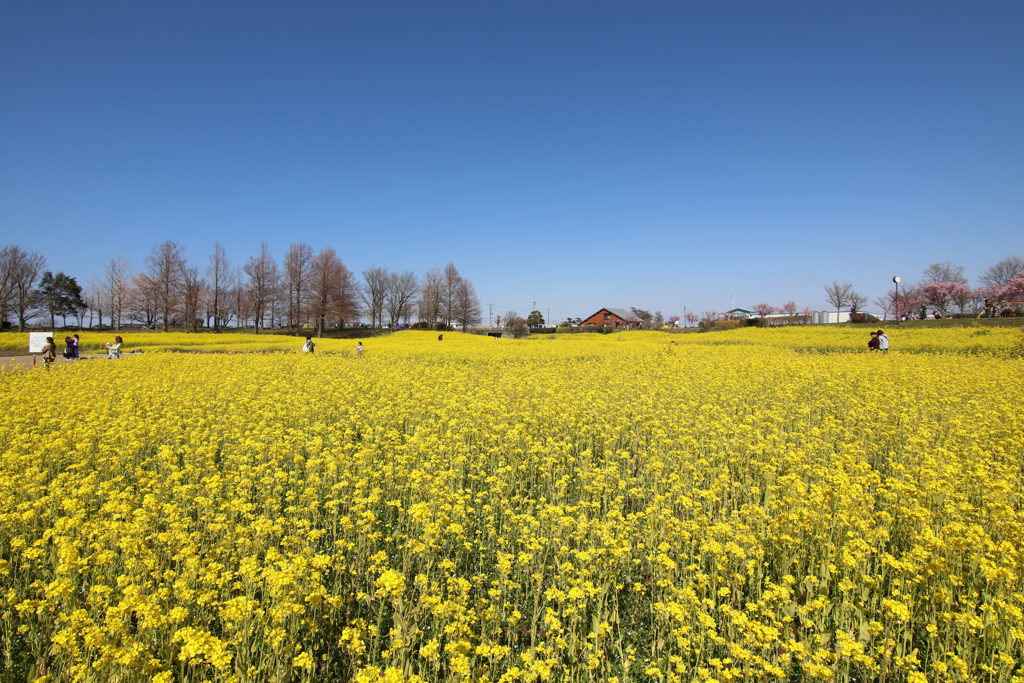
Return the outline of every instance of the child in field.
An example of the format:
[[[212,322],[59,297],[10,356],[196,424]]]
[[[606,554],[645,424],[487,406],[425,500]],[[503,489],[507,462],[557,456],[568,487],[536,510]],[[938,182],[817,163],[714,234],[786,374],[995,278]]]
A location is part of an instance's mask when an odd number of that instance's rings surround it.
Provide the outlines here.
[[[302,353],[314,353],[315,349],[315,344],[313,341],[311,336],[307,336],[304,344],[302,348]]]
[[[357,343],[356,351],[356,355],[357,357],[361,357],[363,353],[363,346],[361,342],[361,341]]]
[[[870,334],[870,338],[868,342],[868,347],[871,352],[879,350],[879,346],[880,344],[877,332],[872,331]]]

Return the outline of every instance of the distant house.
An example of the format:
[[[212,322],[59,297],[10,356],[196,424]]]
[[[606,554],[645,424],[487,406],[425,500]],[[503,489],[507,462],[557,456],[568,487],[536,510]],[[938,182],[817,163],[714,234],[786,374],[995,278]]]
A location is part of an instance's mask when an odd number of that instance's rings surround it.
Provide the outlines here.
[[[603,308],[581,322],[581,326],[602,326],[606,325],[618,328],[622,327],[627,328],[637,325],[641,322],[637,317],[627,310],[619,308]]]

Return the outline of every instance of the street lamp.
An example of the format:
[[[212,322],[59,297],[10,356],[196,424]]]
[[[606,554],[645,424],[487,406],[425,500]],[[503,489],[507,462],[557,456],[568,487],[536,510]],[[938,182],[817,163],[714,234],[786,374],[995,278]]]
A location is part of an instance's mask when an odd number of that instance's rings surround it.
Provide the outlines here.
[[[897,325],[900,325],[902,317],[900,313],[900,309],[898,299],[898,287],[901,280],[900,276],[894,276],[892,279],[895,284],[895,293],[894,306],[896,310],[897,320]]]

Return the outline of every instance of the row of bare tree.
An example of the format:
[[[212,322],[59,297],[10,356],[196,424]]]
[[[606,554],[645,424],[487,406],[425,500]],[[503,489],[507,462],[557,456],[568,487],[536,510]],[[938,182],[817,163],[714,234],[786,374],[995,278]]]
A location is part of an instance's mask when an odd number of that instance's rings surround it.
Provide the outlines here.
[[[147,326],[160,326],[165,332],[173,326],[195,331],[202,326],[218,331],[228,327],[253,327],[257,333],[270,327],[296,327],[310,321],[320,335],[327,327],[341,327],[359,317],[358,296],[359,284],[332,248],[328,246],[315,254],[310,246],[302,243],[291,245],[280,267],[266,243],[262,244],[258,255],[249,258],[240,269],[234,267],[223,245],[217,242],[204,270],[189,263],[179,242],[168,241],[155,246],[145,261],[145,272],[135,273],[127,260],[118,255],[105,264],[103,275],[89,284],[86,299],[91,313],[97,314],[101,324],[105,316],[115,329],[130,321],[139,322]]]
[[[311,324],[319,336],[330,327],[344,327],[365,316],[373,328],[394,327],[415,317],[431,325],[466,326],[480,322],[481,310],[472,282],[461,276],[454,265],[428,270],[421,280],[413,271],[395,272],[375,266],[364,271],[360,282],[343,263],[331,246],[316,252],[306,243],[291,244],[280,265],[266,243],[239,268],[234,267],[223,245],[217,243],[204,269],[189,263],[179,242],[167,241],[155,246],[144,262],[145,271],[135,273],[130,262],[119,256],[112,258],[83,294],[84,309],[75,312],[81,325],[88,315],[88,326],[107,318],[114,329],[133,321],[165,330],[178,326],[193,331],[203,326],[218,331],[226,327],[253,327],[257,333],[270,327],[296,327]],[[32,294],[46,258],[11,245],[0,250],[0,321],[7,321],[9,313],[16,316],[21,331],[35,314]]]

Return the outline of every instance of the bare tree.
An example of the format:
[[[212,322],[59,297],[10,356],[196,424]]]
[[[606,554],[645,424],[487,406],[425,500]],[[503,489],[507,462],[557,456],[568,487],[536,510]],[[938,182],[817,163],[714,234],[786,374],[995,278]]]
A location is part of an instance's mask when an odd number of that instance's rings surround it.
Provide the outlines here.
[[[86,304],[86,310],[89,315],[89,322],[86,328],[92,328],[94,317],[98,315],[99,321],[99,328],[103,330],[103,323],[102,319],[104,302],[103,285],[95,280],[91,280],[83,290],[82,297]]]
[[[241,270],[237,269],[235,275],[234,285],[230,293],[234,315],[236,318],[238,326],[243,328],[248,327],[248,323],[254,314],[251,293],[248,287],[243,284]]]
[[[456,299],[456,306],[454,318],[457,323],[462,325],[464,333],[468,326],[480,323],[482,315],[481,306],[474,287],[470,281],[463,279],[459,286]]]
[[[237,300],[236,294],[238,287],[237,281],[232,278],[225,281],[221,296],[221,300],[219,306],[219,327],[223,329],[231,326],[232,322],[236,320],[237,312],[236,306]],[[213,315],[212,296],[212,286],[207,300],[208,304],[211,308],[210,314]]]
[[[156,288],[158,309],[160,313],[163,331],[168,332],[170,322],[179,309],[181,304],[183,289],[182,275],[185,265],[184,250],[182,246],[176,242],[170,240],[154,247],[152,253],[144,260],[149,270],[149,276]]]
[[[389,272],[384,268],[373,266],[362,272],[363,278],[363,285],[360,291],[360,298],[364,315],[369,318],[371,327],[376,328],[383,327],[383,318],[389,282]]]
[[[161,311],[161,284],[147,274],[138,274],[133,279],[130,287],[129,304],[131,308],[131,315],[132,319],[143,322],[146,327],[154,327]]]
[[[869,298],[854,291],[850,293],[850,312],[853,314],[860,312],[868,301]]]
[[[355,314],[358,288],[350,271],[344,265],[332,247],[325,247],[312,259],[310,274],[310,298],[311,312],[317,327],[317,336],[322,336],[328,321],[335,319],[341,326]]]
[[[15,256],[15,250],[19,248],[12,245],[8,245],[0,248],[0,326],[7,323],[7,317],[13,301],[14,282],[13,271]]]
[[[390,327],[394,329],[401,320],[408,320],[412,313],[412,309],[419,287],[418,279],[413,271],[405,271],[401,273],[393,272],[389,273],[387,291],[385,299],[385,311],[388,317]]]
[[[233,280],[230,261],[225,248],[219,241],[214,244],[214,250],[209,259],[209,264],[207,270],[207,275],[209,287],[209,300],[213,321],[214,331],[219,333],[225,314],[227,295]]]
[[[948,260],[941,263],[936,263],[930,264],[923,274],[923,284],[936,283],[956,283],[966,287],[969,284],[967,279],[963,274],[964,268],[952,261]]]
[[[206,285],[205,281],[200,275],[197,267],[183,267],[182,273],[183,293],[183,307],[186,329],[195,332],[200,322],[199,313]]]
[[[984,272],[978,279],[983,288],[993,290],[1004,287],[1019,273],[1024,273],[1024,259],[1016,255],[1011,255],[1001,260],[984,271]]]
[[[440,269],[433,268],[425,272],[420,290],[419,305],[419,320],[431,323],[432,326],[442,319],[442,289],[443,275]]]
[[[440,286],[440,314],[445,327],[450,328],[456,312],[459,292],[463,279],[453,263],[448,263],[443,270]]]
[[[248,289],[252,299],[255,329],[255,333],[259,333],[261,327],[265,329],[266,318],[275,297],[279,279],[277,263],[273,257],[268,244],[263,242],[258,256],[249,259],[243,269],[249,278]]]
[[[854,293],[851,285],[847,283],[839,283],[835,281],[829,285],[825,285],[826,299],[830,304],[836,308],[837,313],[851,304],[851,295]]]
[[[882,310],[883,316],[883,320],[887,319],[889,314],[893,311],[893,303],[891,294],[876,297],[873,301],[873,304]]]
[[[305,243],[292,243],[284,257],[285,288],[287,293],[287,306],[288,326],[297,327],[304,319],[308,306],[308,282],[311,272],[311,266],[314,255],[312,247]]]
[[[106,302],[111,321],[111,328],[120,329],[124,310],[128,305],[131,294],[131,263],[119,255],[114,257],[105,265],[103,280],[101,285],[103,296]]]
[[[35,284],[46,262],[43,256],[35,252],[27,252],[16,246],[5,247],[0,255],[0,270],[4,271],[0,278],[5,282],[3,286],[6,291],[3,304],[5,319],[8,311],[17,315],[20,332],[24,332],[26,325],[32,314]]]
[[[360,286],[352,272],[342,263],[335,292],[335,303],[333,311],[339,329],[344,328],[346,324],[358,318],[359,312],[358,300],[360,295]]]

